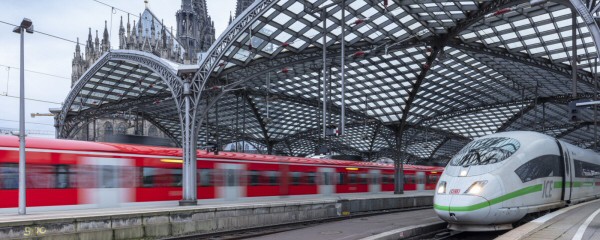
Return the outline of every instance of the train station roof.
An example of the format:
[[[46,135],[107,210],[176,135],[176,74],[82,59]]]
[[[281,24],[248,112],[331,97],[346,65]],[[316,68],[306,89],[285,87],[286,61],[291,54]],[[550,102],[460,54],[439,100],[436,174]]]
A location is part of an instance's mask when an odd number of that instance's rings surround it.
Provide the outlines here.
[[[105,114],[141,114],[179,143],[182,121],[178,114],[181,106],[180,92],[176,86],[182,82],[182,72],[196,70],[195,80],[203,80],[196,86],[201,99],[195,103],[203,123],[197,136],[200,147],[214,141],[223,144],[243,141],[272,148],[280,154],[297,156],[313,153],[323,145],[338,153],[360,155],[369,160],[393,156],[396,136],[402,136],[401,152],[406,161],[432,160],[444,162],[472,139],[500,131],[525,130],[541,132],[585,148],[596,147],[594,112],[591,108],[580,109],[580,121],[570,121],[568,103],[573,99],[572,62],[576,56],[577,98],[595,99],[597,93],[594,75],[598,53],[593,37],[597,27],[573,9],[577,1],[485,1],[345,0],[345,16],[342,20],[342,0],[258,0],[236,19],[203,57],[196,69],[169,62],[152,55],[135,51],[114,50],[103,57],[79,80],[65,104],[62,138],[74,134],[82,120]],[[341,115],[345,113],[345,132],[340,136],[322,137],[324,104],[326,124],[340,126]],[[345,89],[342,88],[342,59],[345,72]],[[323,68],[328,82],[323,84]],[[575,40],[577,52],[572,51]],[[342,25],[346,30],[342,39]],[[204,71],[206,78],[198,77]]]

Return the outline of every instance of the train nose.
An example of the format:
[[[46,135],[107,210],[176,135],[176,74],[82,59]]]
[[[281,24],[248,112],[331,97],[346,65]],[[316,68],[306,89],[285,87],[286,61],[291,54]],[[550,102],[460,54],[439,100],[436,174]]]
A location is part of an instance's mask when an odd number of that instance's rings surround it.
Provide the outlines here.
[[[439,217],[450,223],[473,224],[481,224],[483,220],[487,218],[490,213],[490,205],[488,200],[479,196],[461,194],[459,195],[436,195],[434,208]]]

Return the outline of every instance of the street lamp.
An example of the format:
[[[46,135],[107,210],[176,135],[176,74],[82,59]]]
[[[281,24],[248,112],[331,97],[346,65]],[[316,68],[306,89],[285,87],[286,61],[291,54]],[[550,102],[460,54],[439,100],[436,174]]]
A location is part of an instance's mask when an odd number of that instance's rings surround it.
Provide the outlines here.
[[[34,31],[33,25],[31,20],[27,18],[24,18],[19,26],[14,28],[13,32],[21,35],[20,50],[20,103],[19,126],[19,139],[20,145],[19,150],[19,199],[18,212],[20,216],[26,214],[26,200],[25,159],[25,124],[24,95],[24,32],[33,33]]]

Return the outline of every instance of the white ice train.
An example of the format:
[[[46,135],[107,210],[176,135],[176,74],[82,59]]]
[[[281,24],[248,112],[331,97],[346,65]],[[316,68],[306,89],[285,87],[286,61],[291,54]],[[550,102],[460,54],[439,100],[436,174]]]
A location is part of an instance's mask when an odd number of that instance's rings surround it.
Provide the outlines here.
[[[448,229],[463,231],[490,231],[511,229],[515,223],[527,216],[536,215],[541,212],[600,197],[600,156],[592,151],[580,148],[548,136],[534,132],[518,131],[498,133],[479,138],[469,143],[450,160],[438,183],[434,199],[434,208],[439,217],[448,223]]]

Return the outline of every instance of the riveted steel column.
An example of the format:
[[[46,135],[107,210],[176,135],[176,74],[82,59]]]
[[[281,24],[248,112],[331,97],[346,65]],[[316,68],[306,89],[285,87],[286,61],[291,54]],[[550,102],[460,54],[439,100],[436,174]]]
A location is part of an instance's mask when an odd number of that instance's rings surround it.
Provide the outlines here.
[[[192,116],[190,112],[191,85],[190,78],[186,77],[183,84],[183,92],[185,109],[183,114],[184,120],[184,126],[182,135],[183,157],[183,198],[179,203],[180,206],[197,205],[196,166],[197,165],[194,152],[195,148],[192,144],[192,139],[194,135],[193,130],[191,127],[192,121]]]
[[[572,98],[575,99],[577,98],[577,62],[578,58],[577,53],[577,16],[575,9],[571,9],[572,19],[572,53],[571,57],[572,63]]]
[[[327,55],[326,50],[326,46],[327,24],[326,25],[327,18],[327,14],[326,10],[322,10],[323,28],[323,44],[322,48],[323,54],[323,58],[322,62],[323,66],[323,78],[323,99],[322,103],[323,103],[322,126],[323,136],[324,140],[326,137],[326,123],[327,105],[326,107],[327,99],[327,68],[326,59]]]
[[[342,0],[342,18],[341,25],[342,29],[341,52],[341,89],[342,87],[341,94],[341,119],[340,130],[339,134],[342,135],[345,133],[345,89],[346,91],[345,84],[345,35],[346,25],[345,18],[346,14],[345,5],[345,0]]]

